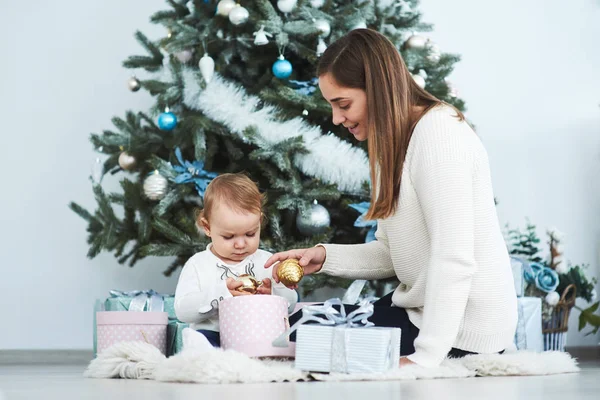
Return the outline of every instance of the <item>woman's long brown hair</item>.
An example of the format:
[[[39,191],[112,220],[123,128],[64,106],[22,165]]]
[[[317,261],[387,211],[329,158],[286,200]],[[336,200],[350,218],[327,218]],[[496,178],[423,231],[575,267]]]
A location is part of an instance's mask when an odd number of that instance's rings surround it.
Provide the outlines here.
[[[382,34],[370,29],[355,29],[339,39],[329,46],[321,57],[317,71],[319,77],[329,72],[339,86],[362,89],[366,92],[368,122],[367,131],[371,184],[371,204],[365,219],[384,219],[394,214],[398,203],[403,166],[412,132],[417,122],[428,110],[442,102],[416,84],[395,46]],[[418,113],[414,113],[418,106],[423,110]]]

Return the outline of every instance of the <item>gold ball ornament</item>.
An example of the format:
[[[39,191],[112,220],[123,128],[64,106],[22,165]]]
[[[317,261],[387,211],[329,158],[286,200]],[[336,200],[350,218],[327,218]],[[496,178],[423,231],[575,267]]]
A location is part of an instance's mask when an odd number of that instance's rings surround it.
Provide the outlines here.
[[[298,284],[302,278],[304,274],[303,269],[299,264],[298,260],[294,259],[288,259],[281,262],[278,267],[277,271],[277,275],[281,283],[282,283],[286,286],[292,286]]]
[[[254,277],[250,275],[246,274],[242,274],[235,280],[241,282],[242,282],[242,286],[235,289],[238,291],[250,293],[255,294],[258,288],[262,285],[262,281],[258,280]]]

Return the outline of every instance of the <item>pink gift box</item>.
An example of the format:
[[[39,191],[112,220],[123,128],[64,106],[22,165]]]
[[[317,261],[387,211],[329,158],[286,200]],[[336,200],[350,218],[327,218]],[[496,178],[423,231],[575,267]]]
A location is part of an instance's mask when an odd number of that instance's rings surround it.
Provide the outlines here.
[[[168,313],[164,312],[144,312],[122,311],[104,311],[96,313],[97,335],[97,352],[99,353],[118,342],[129,341],[145,341],[155,346],[164,354],[166,354],[168,317]]]
[[[274,295],[253,295],[251,296],[239,296],[226,299],[220,303],[219,308],[220,340],[222,349],[232,349],[253,357],[295,357],[295,343],[289,342],[287,347],[273,347],[271,343],[289,327],[288,316],[288,302],[285,298]]]

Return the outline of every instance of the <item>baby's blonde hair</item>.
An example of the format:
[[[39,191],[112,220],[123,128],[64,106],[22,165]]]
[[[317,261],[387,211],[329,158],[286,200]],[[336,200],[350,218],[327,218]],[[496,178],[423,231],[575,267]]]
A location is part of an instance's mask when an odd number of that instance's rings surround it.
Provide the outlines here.
[[[217,204],[224,203],[238,211],[254,213],[261,215],[261,222],[263,219],[263,208],[266,200],[266,196],[260,193],[258,186],[247,176],[241,173],[226,173],[218,176],[209,183],[205,192],[204,199],[204,209],[200,211],[197,220],[198,226],[202,226],[202,218],[210,222],[210,218],[211,212]]]

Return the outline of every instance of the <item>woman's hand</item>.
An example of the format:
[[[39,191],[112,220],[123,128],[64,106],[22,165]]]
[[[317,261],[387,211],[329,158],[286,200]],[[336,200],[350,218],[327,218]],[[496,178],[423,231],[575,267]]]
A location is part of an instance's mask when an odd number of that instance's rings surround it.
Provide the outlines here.
[[[298,259],[301,267],[303,267],[304,275],[308,275],[320,271],[326,259],[326,249],[322,246],[313,247],[304,249],[296,249],[274,254],[267,260],[264,266],[266,268],[271,267],[274,263],[283,261],[289,259]],[[272,275],[275,282],[280,283],[277,274],[278,265],[275,265],[272,271]],[[294,285],[289,287],[295,290],[298,286]]]
[[[226,285],[229,291],[234,297],[238,296],[247,295],[251,295],[251,293],[240,291],[236,289],[244,285],[243,284],[243,283],[231,277],[228,277],[226,281]]]

